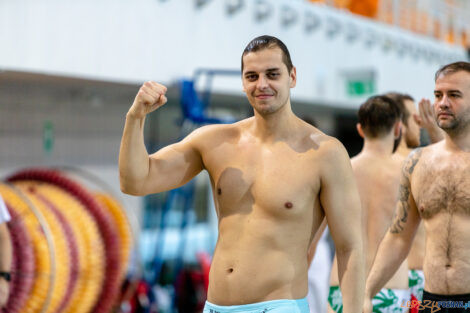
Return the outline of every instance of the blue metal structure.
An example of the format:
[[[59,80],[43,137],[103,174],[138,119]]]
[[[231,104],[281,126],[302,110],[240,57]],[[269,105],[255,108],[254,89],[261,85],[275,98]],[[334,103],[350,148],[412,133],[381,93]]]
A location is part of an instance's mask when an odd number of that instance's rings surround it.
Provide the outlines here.
[[[210,104],[211,89],[214,76],[228,76],[241,75],[240,71],[236,70],[226,70],[204,69],[197,69],[192,80],[180,80],[181,100],[181,106],[183,114],[183,118],[188,120],[198,126],[205,124],[215,124],[232,123],[236,121],[207,116],[207,109]],[[206,76],[206,85],[204,90],[198,93],[195,88],[202,76]]]

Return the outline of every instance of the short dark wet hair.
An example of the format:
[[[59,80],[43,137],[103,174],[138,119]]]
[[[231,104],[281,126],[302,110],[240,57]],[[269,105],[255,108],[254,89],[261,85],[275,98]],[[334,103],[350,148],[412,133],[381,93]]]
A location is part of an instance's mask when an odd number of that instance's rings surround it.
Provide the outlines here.
[[[435,76],[435,80],[436,82],[439,77],[439,76],[444,75],[444,76],[450,74],[461,71],[465,71],[469,73],[470,73],[470,62],[460,61],[456,62],[445,65],[436,71]]]
[[[389,97],[384,95],[379,95],[368,98],[360,107],[358,113],[358,118],[364,132],[368,136],[374,138],[380,137],[385,135],[391,131],[395,123],[401,119],[401,110],[395,101]]]
[[[279,48],[282,52],[282,59],[288,70],[288,73],[290,73],[293,67],[291,59],[290,54],[285,44],[279,39],[275,37],[267,35],[263,35],[255,38],[248,43],[243,52],[241,59],[241,71],[243,72],[244,65],[243,61],[243,57],[247,54],[251,52],[256,52],[265,49]]]
[[[408,126],[408,120],[411,114],[408,109],[407,109],[405,104],[405,100],[409,100],[414,101],[414,98],[407,94],[395,92],[390,92],[385,94],[385,95],[395,101],[398,106],[399,106],[401,113],[401,117],[402,123],[406,126]]]

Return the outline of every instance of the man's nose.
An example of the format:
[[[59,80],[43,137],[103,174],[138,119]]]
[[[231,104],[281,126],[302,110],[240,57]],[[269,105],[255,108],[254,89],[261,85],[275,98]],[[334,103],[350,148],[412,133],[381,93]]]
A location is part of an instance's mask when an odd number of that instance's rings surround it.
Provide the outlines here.
[[[437,103],[440,108],[445,108],[449,107],[449,99],[447,95],[443,95],[439,101],[438,99],[438,103]]]
[[[258,79],[257,86],[257,88],[263,90],[261,89],[266,89],[268,85],[268,83],[266,77],[264,75],[260,75]]]

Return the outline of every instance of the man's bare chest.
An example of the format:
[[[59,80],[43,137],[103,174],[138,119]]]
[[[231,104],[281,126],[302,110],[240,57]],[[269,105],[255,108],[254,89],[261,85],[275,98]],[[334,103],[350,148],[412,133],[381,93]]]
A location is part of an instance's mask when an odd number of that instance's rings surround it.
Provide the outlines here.
[[[216,153],[206,155],[205,166],[211,176],[214,192],[214,197],[221,212],[228,214],[256,208],[260,208],[264,211],[274,214],[286,212],[296,212],[312,204],[318,194],[320,183],[320,170],[314,163],[311,156],[294,152],[287,149],[230,149],[226,148]]]
[[[423,219],[429,219],[439,213],[459,214],[470,215],[470,160],[452,159],[447,158],[446,160],[439,159],[431,161],[424,160],[413,176],[412,191],[415,196],[416,203],[419,213]]]

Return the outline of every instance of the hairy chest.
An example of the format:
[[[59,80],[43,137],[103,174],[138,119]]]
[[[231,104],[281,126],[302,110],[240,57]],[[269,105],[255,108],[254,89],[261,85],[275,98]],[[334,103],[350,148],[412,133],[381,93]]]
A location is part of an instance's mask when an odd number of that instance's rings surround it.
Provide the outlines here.
[[[429,219],[439,213],[462,214],[470,216],[470,159],[466,158],[448,158],[444,159],[425,160],[418,169],[415,181],[413,181],[412,188],[418,210],[423,219]]]

